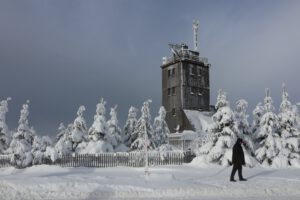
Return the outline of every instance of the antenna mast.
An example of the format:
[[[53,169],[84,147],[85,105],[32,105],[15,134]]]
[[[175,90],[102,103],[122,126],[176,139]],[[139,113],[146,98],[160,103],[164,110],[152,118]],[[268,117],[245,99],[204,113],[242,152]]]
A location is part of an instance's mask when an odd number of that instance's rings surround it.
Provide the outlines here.
[[[198,20],[194,20],[193,23],[194,40],[194,50],[197,51],[198,51],[198,36],[199,22]]]

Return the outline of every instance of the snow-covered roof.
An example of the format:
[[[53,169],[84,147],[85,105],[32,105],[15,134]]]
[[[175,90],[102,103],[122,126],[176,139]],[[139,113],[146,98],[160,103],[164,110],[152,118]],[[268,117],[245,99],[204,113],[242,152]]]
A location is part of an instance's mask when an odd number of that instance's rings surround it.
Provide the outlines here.
[[[176,139],[189,140],[193,140],[198,137],[198,133],[194,132],[195,131],[186,130],[185,131],[178,133],[180,132],[173,133],[168,135],[169,139],[171,138],[175,139],[176,137]]]
[[[193,127],[194,127],[195,131],[199,133],[204,132],[209,129],[210,126],[213,122],[211,118],[211,113],[209,112],[203,112],[192,110],[184,110],[185,114],[186,114],[187,118]]]

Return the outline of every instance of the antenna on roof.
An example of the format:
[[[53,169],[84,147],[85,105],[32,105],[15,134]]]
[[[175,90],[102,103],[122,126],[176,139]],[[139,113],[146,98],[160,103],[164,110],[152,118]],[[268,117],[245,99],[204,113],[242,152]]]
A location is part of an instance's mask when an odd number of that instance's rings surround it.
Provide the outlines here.
[[[194,40],[194,50],[197,51],[198,51],[198,36],[199,22],[198,20],[194,20],[193,23]]]

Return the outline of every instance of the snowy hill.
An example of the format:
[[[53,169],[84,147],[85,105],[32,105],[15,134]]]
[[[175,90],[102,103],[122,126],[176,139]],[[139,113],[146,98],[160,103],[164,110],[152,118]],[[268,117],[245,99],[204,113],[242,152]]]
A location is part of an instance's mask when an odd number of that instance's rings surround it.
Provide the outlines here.
[[[166,167],[154,167],[150,168],[150,177],[144,178],[144,168],[127,168],[123,167],[109,168],[63,168],[55,166],[49,166],[41,165],[24,169],[4,168],[0,168],[0,199],[8,200],[12,199],[16,200],[20,199],[24,200],[43,199],[73,199],[75,200],[92,199],[170,199],[174,200],[185,199],[209,199],[211,200],[220,199],[300,199],[300,169],[280,169],[282,170],[259,168],[244,168],[244,174],[248,181],[235,183],[229,182],[230,167],[220,167],[198,168],[190,166]]]

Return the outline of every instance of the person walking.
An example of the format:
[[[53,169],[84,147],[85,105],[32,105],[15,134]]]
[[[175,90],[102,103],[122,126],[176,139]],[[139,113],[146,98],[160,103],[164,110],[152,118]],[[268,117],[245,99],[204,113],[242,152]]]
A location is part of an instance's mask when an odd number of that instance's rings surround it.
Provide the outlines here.
[[[232,162],[233,166],[230,179],[231,182],[236,182],[236,180],[234,178],[236,171],[238,171],[239,180],[242,181],[247,181],[247,179],[243,178],[242,171],[242,165],[245,165],[245,161],[243,149],[241,145],[243,144],[243,140],[239,138],[238,138],[234,146],[233,147],[232,158]]]

